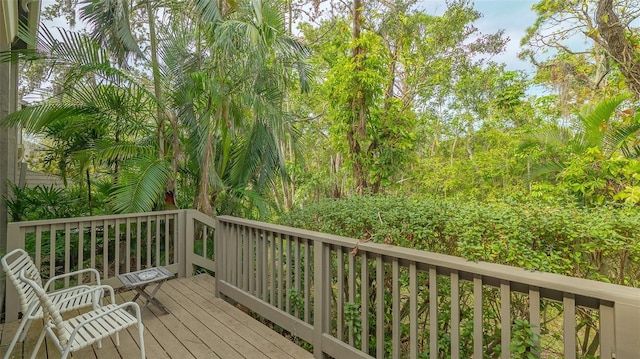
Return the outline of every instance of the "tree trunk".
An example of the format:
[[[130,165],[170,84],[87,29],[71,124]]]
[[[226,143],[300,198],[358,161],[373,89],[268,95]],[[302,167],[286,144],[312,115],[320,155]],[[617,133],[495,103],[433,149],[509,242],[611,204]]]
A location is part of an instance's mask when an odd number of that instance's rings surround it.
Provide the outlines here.
[[[164,109],[164,102],[160,79],[160,74],[158,57],[157,52],[157,39],[155,25],[155,15],[153,10],[151,1],[147,1],[146,8],[148,17],[151,55],[151,60],[154,88],[154,93],[158,102],[157,107],[157,126],[158,154],[160,159],[165,158],[166,154],[165,142],[166,138],[166,132],[165,127],[166,117]],[[178,125],[176,116],[172,116],[169,119],[173,132],[172,155],[171,165],[172,171],[165,185],[165,194],[172,193],[175,200],[177,194],[176,189],[177,168],[178,134]]]
[[[636,59],[640,55],[625,36],[625,28],[614,11],[613,0],[600,0],[596,12],[596,20],[600,34],[604,41],[604,47],[614,60],[619,66],[621,72],[625,78],[627,85],[637,99],[640,99],[640,62]]]
[[[364,160],[362,152],[361,143],[365,138],[366,134],[366,101],[363,88],[360,86],[355,91],[351,105],[352,114],[351,125],[347,132],[347,136],[352,163],[354,178],[356,186],[356,193],[360,195],[364,194],[367,187],[367,174],[365,169]],[[359,42],[363,19],[362,18],[362,13],[364,9],[364,4],[363,0],[354,0],[353,7],[353,40],[355,44]],[[359,44],[353,47],[352,56],[355,66],[355,72],[361,71],[362,65],[362,56],[364,50]]]

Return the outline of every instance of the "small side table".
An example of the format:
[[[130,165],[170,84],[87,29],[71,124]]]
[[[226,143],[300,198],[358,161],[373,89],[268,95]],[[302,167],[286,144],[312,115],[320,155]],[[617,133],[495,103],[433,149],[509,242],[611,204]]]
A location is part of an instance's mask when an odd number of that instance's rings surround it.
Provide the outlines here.
[[[169,312],[163,304],[155,298],[155,296],[163,284],[169,279],[174,277],[174,274],[163,267],[154,267],[130,273],[120,274],[117,276],[123,284],[125,289],[130,290],[134,289],[137,293],[132,300],[135,302],[139,297],[143,297],[146,301],[141,308],[141,312],[143,310],[151,303],[153,304],[167,314],[169,314]],[[151,284],[157,284],[153,291],[150,293],[146,291],[146,287]]]

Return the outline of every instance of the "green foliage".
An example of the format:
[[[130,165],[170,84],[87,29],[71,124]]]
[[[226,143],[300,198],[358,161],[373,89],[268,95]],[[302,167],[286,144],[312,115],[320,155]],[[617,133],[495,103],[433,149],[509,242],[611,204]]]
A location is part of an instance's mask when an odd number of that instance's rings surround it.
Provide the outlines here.
[[[437,199],[418,199],[407,197],[374,196],[370,197],[353,197],[343,200],[326,200],[295,211],[282,218],[280,222],[290,226],[435,252],[460,256],[476,261],[486,261],[542,271],[575,276],[633,286],[640,286],[640,246],[637,240],[640,236],[640,229],[634,228],[633,221],[640,221],[640,209],[628,206],[618,207],[611,206],[592,208],[584,208],[568,205],[552,205],[541,202],[514,202],[496,201],[487,203]]]
[[[88,215],[89,211],[85,200],[76,194],[69,190],[55,188],[52,186],[47,187],[39,185],[32,188],[20,187],[14,184],[10,183],[10,188],[12,195],[6,198],[10,219],[15,222],[22,221],[77,217]]]
[[[362,334],[361,313],[362,309],[360,305],[356,303],[348,302],[345,305],[344,315],[345,325],[348,329],[351,335],[353,335],[355,343],[359,343],[357,345],[358,347],[360,342],[361,344]]]
[[[512,329],[510,349],[512,353],[512,357],[515,358],[534,359],[539,358],[540,348],[540,336],[533,331],[533,325],[524,320],[516,319],[514,321]]]

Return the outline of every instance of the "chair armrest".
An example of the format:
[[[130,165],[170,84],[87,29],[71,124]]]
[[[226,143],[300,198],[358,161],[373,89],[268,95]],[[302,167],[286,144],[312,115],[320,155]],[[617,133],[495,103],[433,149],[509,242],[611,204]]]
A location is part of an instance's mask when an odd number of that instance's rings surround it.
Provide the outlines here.
[[[100,274],[96,269],[92,268],[86,268],[81,270],[65,273],[51,277],[46,283],[43,287],[45,290],[49,291],[49,286],[57,280],[67,277],[69,277],[85,273],[93,273],[96,279],[96,283],[97,285],[101,285],[100,278]]]

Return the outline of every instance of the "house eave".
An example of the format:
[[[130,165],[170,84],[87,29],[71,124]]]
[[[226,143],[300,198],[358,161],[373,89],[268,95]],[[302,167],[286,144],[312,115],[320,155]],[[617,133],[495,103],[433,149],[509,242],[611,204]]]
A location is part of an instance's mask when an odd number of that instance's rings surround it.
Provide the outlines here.
[[[7,49],[11,46],[21,48],[27,46],[17,38],[19,23],[26,22],[30,33],[35,37],[38,28],[41,4],[41,0],[19,0],[17,1],[0,1],[0,19],[2,23],[0,27],[0,48]]]

